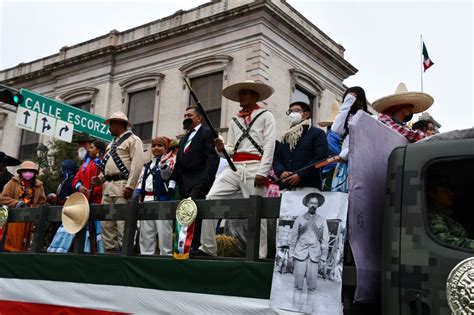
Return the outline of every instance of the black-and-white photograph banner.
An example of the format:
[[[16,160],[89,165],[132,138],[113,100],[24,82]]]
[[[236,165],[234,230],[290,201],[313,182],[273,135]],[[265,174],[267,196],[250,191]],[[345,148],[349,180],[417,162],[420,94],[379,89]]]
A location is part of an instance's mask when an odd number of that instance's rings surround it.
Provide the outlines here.
[[[342,314],[341,292],[342,288],[343,254],[346,226],[348,198],[347,193],[335,192],[321,192],[309,189],[299,191],[282,193],[280,216],[277,228],[277,245],[270,301],[270,307],[306,313],[321,314]]]

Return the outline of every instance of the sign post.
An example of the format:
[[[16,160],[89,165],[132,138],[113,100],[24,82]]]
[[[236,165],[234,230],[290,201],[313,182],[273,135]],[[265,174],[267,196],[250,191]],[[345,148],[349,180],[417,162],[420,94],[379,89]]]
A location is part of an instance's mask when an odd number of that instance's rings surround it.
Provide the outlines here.
[[[105,118],[79,109],[48,97],[43,96],[25,89],[19,90],[24,100],[18,107],[16,123],[18,127],[57,138],[64,141],[71,142],[73,131],[78,131],[108,142],[113,141],[108,126],[104,124]]]

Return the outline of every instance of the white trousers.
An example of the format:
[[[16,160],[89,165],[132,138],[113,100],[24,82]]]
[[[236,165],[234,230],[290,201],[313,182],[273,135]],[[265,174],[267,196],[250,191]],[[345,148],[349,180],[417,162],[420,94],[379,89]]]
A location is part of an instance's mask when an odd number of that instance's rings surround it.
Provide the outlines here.
[[[158,238],[160,253],[160,255],[172,256],[172,242],[173,234],[172,236],[173,228],[172,226],[173,222],[172,220],[140,220],[140,232],[139,239],[140,253],[144,255],[154,255],[156,247],[156,237],[158,234]],[[144,199],[144,202],[154,201],[154,197],[146,195]]]
[[[247,198],[251,195],[257,195],[264,196],[265,191],[263,187],[258,188],[254,187],[254,182],[255,176],[260,164],[260,161],[248,163],[236,163],[237,172],[232,171],[229,166],[225,168],[215,181],[206,198],[210,200],[217,199]],[[217,256],[216,229],[218,220],[202,220],[201,245],[199,249],[210,255]],[[259,258],[265,258],[267,255],[267,231],[266,220],[262,220],[260,230]]]
[[[140,235],[139,239],[140,253],[144,255],[154,255],[156,247],[156,237],[158,234],[158,238],[160,253],[160,255],[164,255],[171,256],[172,252],[172,226],[173,220],[140,220]]]

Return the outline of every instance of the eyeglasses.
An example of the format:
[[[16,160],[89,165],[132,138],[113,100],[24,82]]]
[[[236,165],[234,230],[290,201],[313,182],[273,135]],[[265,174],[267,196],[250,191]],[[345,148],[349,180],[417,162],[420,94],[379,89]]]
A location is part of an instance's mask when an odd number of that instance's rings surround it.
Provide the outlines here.
[[[290,116],[289,115],[294,112],[295,113],[302,113],[303,111],[299,109],[293,109],[295,110],[290,110],[286,111],[286,115]]]

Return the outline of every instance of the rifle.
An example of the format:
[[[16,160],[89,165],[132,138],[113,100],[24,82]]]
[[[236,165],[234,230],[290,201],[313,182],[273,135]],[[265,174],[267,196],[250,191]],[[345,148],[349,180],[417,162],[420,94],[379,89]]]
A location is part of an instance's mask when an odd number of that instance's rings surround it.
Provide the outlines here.
[[[199,109],[211,131],[213,132],[214,138],[218,138],[219,136],[217,132],[214,128],[209,118],[206,113],[197,96],[191,87],[189,83],[185,77],[184,80],[186,84],[189,89],[192,96]],[[222,152],[228,163],[231,169],[235,172],[237,171],[237,170],[233,162],[224,147],[224,149]]]
[[[341,159],[339,155],[335,155],[324,160],[319,161],[306,166],[296,171],[289,175],[274,181],[271,182],[273,183],[277,183],[286,179],[300,172],[310,168],[312,167],[316,168],[320,168],[333,163],[339,162]]]
[[[97,249],[97,244],[96,237],[95,224],[94,220],[92,220],[88,223],[89,231],[89,235],[91,244],[90,249],[91,254],[95,254],[95,253]],[[93,200],[94,190],[95,186],[96,185],[91,183],[90,188],[89,197],[88,195],[89,203],[92,204]],[[99,170],[101,169],[97,168],[95,176],[99,175],[97,173],[101,171]],[[94,161],[89,162],[94,164]]]

